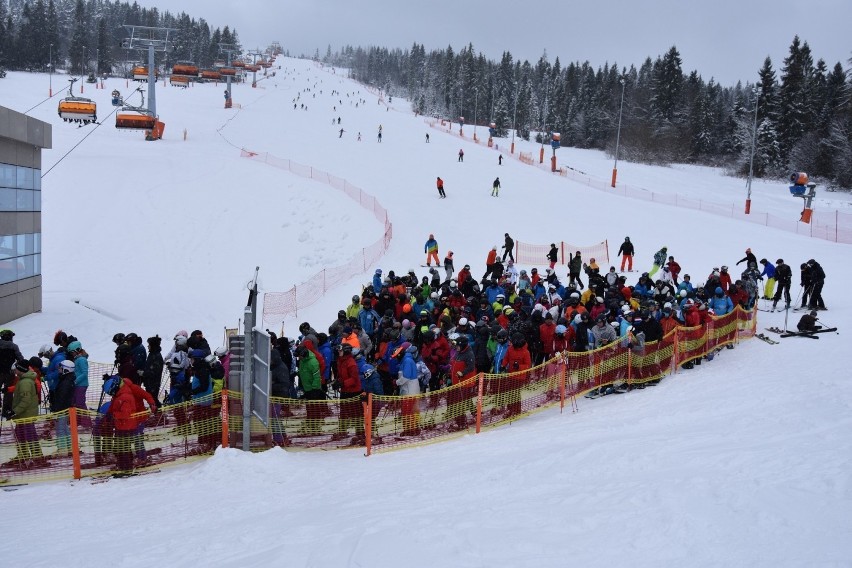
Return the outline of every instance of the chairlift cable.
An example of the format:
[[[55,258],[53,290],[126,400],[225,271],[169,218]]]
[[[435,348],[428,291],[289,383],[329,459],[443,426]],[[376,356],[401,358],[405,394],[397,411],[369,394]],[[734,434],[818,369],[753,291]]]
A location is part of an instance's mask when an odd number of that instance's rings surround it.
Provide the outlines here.
[[[46,171],[41,176],[42,179],[60,163],[85,140],[108,119],[118,111],[122,107],[114,107],[112,112],[108,115],[102,121],[95,123],[95,127],[91,130],[73,146],[56,162]]]

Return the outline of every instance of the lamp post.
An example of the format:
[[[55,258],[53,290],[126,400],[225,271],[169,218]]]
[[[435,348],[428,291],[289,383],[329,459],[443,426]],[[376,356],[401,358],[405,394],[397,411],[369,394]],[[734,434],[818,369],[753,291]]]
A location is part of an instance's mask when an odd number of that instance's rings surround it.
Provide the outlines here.
[[[478,113],[478,87],[475,90],[475,102],[474,125],[474,132],[473,136],[474,142],[478,142],[476,132],[478,116],[477,111]]]
[[[52,72],[53,68],[52,63],[52,49],[53,45],[51,42],[49,45],[49,65],[48,63],[49,71],[49,96],[52,97]]]
[[[619,150],[620,136],[620,130],[622,118],[624,98],[625,88],[626,83],[623,77],[618,80],[620,81],[622,88],[621,99],[617,132],[617,138],[615,152],[615,158],[611,182],[611,187],[616,188],[617,168],[618,154]]]
[[[745,205],[745,214],[750,214],[751,194],[751,186],[753,174],[753,165],[756,143],[756,133],[758,113],[759,91],[756,86],[754,90],[755,100],[755,110],[753,126],[752,144],[751,146],[749,172],[747,183],[747,197]]]
[[[549,78],[547,76],[545,86],[545,97],[544,112],[542,116],[542,127],[539,135],[541,140],[540,157],[540,164],[543,163],[544,151],[543,145],[545,130],[546,132],[546,123],[548,100],[549,82]]]
[[[83,46],[83,51],[82,55],[83,55],[81,62],[81,84],[80,93],[82,94],[84,89],[85,77],[84,78],[85,68],[86,50],[86,46]]]
[[[512,132],[512,139],[511,143],[510,154],[514,153],[515,144],[514,142],[516,126],[516,122],[517,108],[519,93],[520,86],[519,83],[516,89],[514,109],[513,115]]]

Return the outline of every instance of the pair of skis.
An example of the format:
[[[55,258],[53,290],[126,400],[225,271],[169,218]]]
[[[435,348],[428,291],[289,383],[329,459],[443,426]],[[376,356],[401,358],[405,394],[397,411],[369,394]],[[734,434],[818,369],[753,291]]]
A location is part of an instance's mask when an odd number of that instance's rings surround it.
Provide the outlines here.
[[[831,328],[822,329],[814,331],[806,331],[796,332],[790,331],[786,333],[783,333],[779,336],[783,338],[790,337],[806,337],[814,339],[820,339],[816,334],[825,333],[837,332],[837,327]]]
[[[757,333],[755,337],[771,345],[779,344],[780,342],[773,339],[762,333]]]
[[[837,332],[837,328],[827,328],[814,331],[786,331],[776,327],[765,328],[768,331],[780,334],[780,338],[795,337],[805,337],[813,339],[819,339],[817,334]],[[770,343],[774,341],[765,336],[764,334],[757,334],[756,337],[757,337],[766,341],[768,338]]]

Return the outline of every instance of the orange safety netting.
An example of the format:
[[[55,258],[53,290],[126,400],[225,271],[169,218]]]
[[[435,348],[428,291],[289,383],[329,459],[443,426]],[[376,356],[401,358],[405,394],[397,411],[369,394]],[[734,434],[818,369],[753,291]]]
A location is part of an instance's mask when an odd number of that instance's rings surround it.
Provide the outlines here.
[[[702,199],[696,199],[676,193],[661,193],[619,182],[613,188],[609,179],[595,178],[588,174],[570,167],[562,166],[559,171],[560,175],[595,189],[611,194],[683,208],[696,210],[764,226],[839,243],[852,243],[852,214],[839,211],[813,211],[810,223],[804,223],[794,216],[780,217],[751,208],[749,214],[745,213],[741,203],[722,204]],[[424,121],[432,128],[463,138],[458,132],[452,130],[453,122],[426,117]],[[523,163],[550,171],[550,161],[543,162],[534,158],[532,152],[519,152],[518,160]],[[499,151],[499,143],[495,143],[494,149]],[[514,154],[505,154],[506,159]]]
[[[303,309],[313,304],[325,295],[327,291],[349,280],[354,276],[367,272],[382,258],[390,245],[393,235],[393,229],[386,209],[382,207],[376,198],[345,180],[318,169],[265,153],[260,153],[242,150],[241,156],[264,162],[275,167],[287,170],[294,174],[320,182],[340,191],[365,209],[373,213],[377,221],[384,224],[384,234],[380,239],[362,250],[343,265],[322,270],[302,283],[284,292],[268,292],[264,294],[263,309],[263,320],[268,323],[280,322],[286,316],[297,316],[299,309]]]
[[[371,396],[324,400],[271,398],[269,427],[250,417],[250,449],[259,451],[276,445],[293,449],[334,449],[364,446],[368,453],[432,442],[506,423],[545,408],[573,403],[574,397],[605,386],[640,388],[658,381],[686,362],[712,358],[716,351],[755,334],[755,312],[739,309],[694,328],[677,328],[657,342],[628,346],[624,337],[594,351],[561,353],[533,369],[509,374],[481,374],[464,383],[415,396]],[[243,408],[240,394],[225,391],[164,407],[152,416],[142,411],[138,416],[139,428],[132,432],[117,431],[110,414],[78,409],[0,423],[0,486],[43,480],[71,479],[136,469],[150,470],[212,454],[218,445],[242,446]],[[90,406],[97,407],[103,372],[109,373],[111,366],[90,362]]]

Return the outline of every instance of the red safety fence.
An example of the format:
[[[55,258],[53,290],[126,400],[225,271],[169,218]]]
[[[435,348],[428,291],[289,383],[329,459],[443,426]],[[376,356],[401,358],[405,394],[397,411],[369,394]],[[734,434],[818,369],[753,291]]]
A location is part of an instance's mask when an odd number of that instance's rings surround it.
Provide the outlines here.
[[[838,211],[814,211],[810,223],[804,223],[793,217],[781,217],[765,212],[761,212],[752,207],[749,214],[745,214],[743,203],[730,203],[726,204],[700,199],[691,198],[675,193],[659,193],[640,187],[618,182],[615,188],[611,187],[611,180],[598,179],[578,170],[563,166],[558,169],[559,175],[598,190],[635,199],[696,210],[825,240],[842,243],[852,244],[852,214]],[[432,118],[424,118],[425,123],[433,128],[454,136],[466,137],[458,133],[458,123]],[[552,168],[548,159],[542,163],[529,152],[519,152],[517,156],[504,153],[504,157],[516,157],[521,162],[550,172]],[[500,150],[499,144],[494,144],[493,149]],[[503,142],[505,152],[507,143]]]
[[[212,454],[219,445],[227,445],[227,440],[222,436],[223,426],[227,424],[222,415],[224,397],[216,393],[179,404],[165,406],[155,414],[141,412],[135,415],[139,426],[132,430],[119,430],[110,414],[73,408],[59,413],[42,414],[32,418],[4,421],[0,436],[0,488],[38,481],[90,478],[105,479],[114,474],[154,472],[163,466],[180,464]]]
[[[265,153],[252,152],[243,149],[240,156],[254,159],[330,186],[340,191],[365,209],[372,212],[377,220],[384,225],[384,234],[378,241],[366,247],[344,264],[336,267],[323,269],[303,282],[284,292],[268,292],[264,294],[263,309],[263,320],[267,323],[280,323],[285,317],[298,315],[298,310],[312,305],[324,296],[328,290],[350,280],[353,276],[367,272],[382,258],[390,245],[393,234],[392,226],[386,209],[380,205],[376,198],[345,180],[318,169]]]
[[[653,385],[683,364],[693,360],[712,359],[719,349],[754,335],[756,323],[755,312],[738,308],[730,314],[713,319],[704,326],[676,329],[657,342],[647,343],[642,350],[630,349],[623,338],[591,352],[565,352],[530,370],[511,374],[481,374],[466,383],[414,396],[369,395],[363,402],[358,399],[311,401],[299,399],[272,398],[271,423],[268,428],[252,420],[252,450],[261,450],[277,445],[293,449],[333,449],[363,447],[369,453],[441,441],[506,423],[556,405],[573,404],[577,396],[596,389],[616,388],[629,389]]]
[[[590,262],[593,258],[601,267],[603,273],[608,269],[604,265],[609,265],[608,240],[603,242],[587,246],[580,246],[562,241],[555,242],[558,250],[558,256],[557,265],[567,265],[572,255],[579,251],[584,262]],[[549,264],[547,256],[551,248],[549,244],[543,245],[533,244],[515,241],[515,263],[530,266],[543,266]]]
[[[756,311],[737,310],[695,328],[678,327],[659,341],[635,347],[622,338],[597,350],[586,352],[564,352],[534,368],[510,374],[479,374],[465,383],[415,396],[372,396],[311,401],[302,399],[271,398],[269,426],[251,418],[250,448],[257,452],[277,445],[291,449],[337,449],[359,447],[370,453],[441,441],[503,424],[555,406],[576,405],[576,397],[589,392],[625,391],[653,386],[685,364],[711,360],[719,350],[755,335]],[[212,454],[217,446],[239,446],[242,434],[242,402],[239,394],[226,391],[167,406],[154,414],[138,413],[139,428],[133,431],[118,431],[109,414],[78,409],[0,423],[0,488],[37,481],[103,477],[132,470],[138,473],[152,472],[166,466],[180,464]],[[90,365],[90,384],[102,385],[98,372],[108,365]]]

